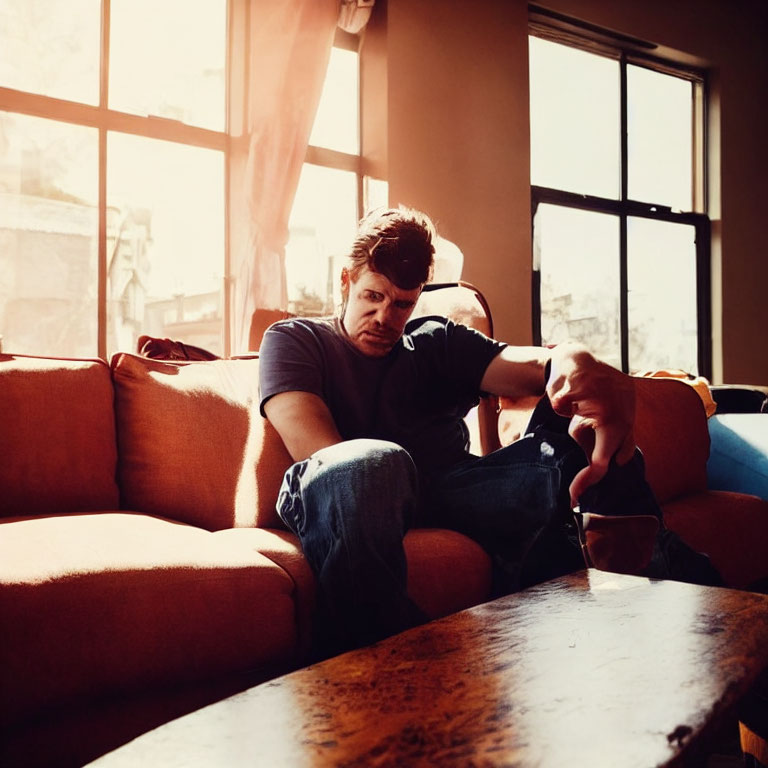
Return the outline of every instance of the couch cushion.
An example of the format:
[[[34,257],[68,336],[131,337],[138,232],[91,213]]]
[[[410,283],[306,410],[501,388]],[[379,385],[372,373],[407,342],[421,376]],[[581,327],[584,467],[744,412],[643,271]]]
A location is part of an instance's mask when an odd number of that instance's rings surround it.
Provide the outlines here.
[[[637,408],[635,431],[636,442],[644,454],[646,466],[646,476],[658,500],[662,503],[692,493],[696,493],[706,489],[706,464],[709,453],[709,438],[705,409],[701,398],[693,388],[682,381],[671,379],[641,378],[636,378]]]
[[[59,359],[0,354],[0,516],[69,512],[118,507],[118,489],[115,481],[116,449],[113,407],[113,391],[108,367],[103,360]]]
[[[410,530],[405,537],[404,543],[408,566],[408,593],[417,605],[432,619],[438,618],[483,602],[489,599],[491,587],[491,559],[480,545],[462,534],[449,530],[420,528]]]
[[[0,642],[0,720],[9,725],[44,707],[62,705],[70,701],[134,693],[152,687],[190,683],[293,659],[297,647],[292,581],[283,569],[250,547],[180,523],[132,513],[99,513],[0,522],[0,614],[4,626]]]
[[[258,414],[258,359],[220,360],[201,362],[162,362],[124,353],[114,356],[112,365],[115,388],[119,451],[119,473],[122,507],[167,517],[213,530],[242,526],[283,526],[275,512],[275,502],[284,471],[293,462],[273,427]]]
[[[703,491],[663,505],[665,524],[679,535],[695,550],[707,553],[729,587],[744,588],[768,577],[768,501],[750,495],[723,491]]]
[[[491,565],[489,556],[477,543],[455,531],[425,528],[408,530],[404,540],[408,569],[408,593],[431,620],[476,605],[489,599],[491,587]],[[313,614],[316,601],[316,581],[307,560],[302,555],[298,537],[291,532],[265,529],[238,529],[218,532],[216,536],[246,542],[253,548],[279,564],[293,579],[296,590],[297,621],[300,631],[299,641],[302,653],[308,652],[311,643]]]

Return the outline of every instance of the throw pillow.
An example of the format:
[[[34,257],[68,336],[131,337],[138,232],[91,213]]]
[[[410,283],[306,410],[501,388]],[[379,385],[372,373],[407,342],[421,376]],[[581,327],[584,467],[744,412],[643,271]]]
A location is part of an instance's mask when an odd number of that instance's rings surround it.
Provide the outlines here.
[[[282,476],[292,461],[275,429],[258,412],[258,359],[218,360],[198,362],[165,362],[120,352],[111,361],[115,390],[119,454],[118,471],[122,507],[173,519],[213,530],[242,526],[282,527],[274,507]]]

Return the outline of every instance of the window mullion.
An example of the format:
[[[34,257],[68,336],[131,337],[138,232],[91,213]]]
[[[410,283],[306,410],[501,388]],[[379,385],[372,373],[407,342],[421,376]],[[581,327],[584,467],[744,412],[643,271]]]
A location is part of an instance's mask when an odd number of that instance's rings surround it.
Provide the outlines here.
[[[619,293],[620,305],[619,310],[621,357],[621,364],[623,372],[629,372],[629,328],[628,305],[628,237],[627,233],[628,227],[627,215],[623,212],[619,218],[619,257],[620,261],[619,270]]]
[[[697,318],[698,362],[699,374],[710,380],[712,373],[712,332],[711,309],[711,272],[708,258],[710,253],[711,241],[710,223],[707,217],[701,216],[696,224],[696,260]]]
[[[533,252],[532,267],[531,297],[532,303],[532,336],[534,345],[539,345],[543,344],[542,333],[542,324],[541,320],[542,314],[541,291],[541,257],[536,236],[536,216],[540,202],[536,189],[532,186],[531,223],[531,240]]]
[[[619,313],[620,329],[621,363],[623,372],[629,372],[629,333],[628,300],[627,226],[627,214],[623,210],[619,218],[619,283]],[[620,75],[620,150],[621,154],[620,163],[620,202],[623,209],[628,199],[628,106],[627,83],[627,65],[626,56],[623,52],[619,60]]]
[[[98,224],[97,247],[97,348],[99,357],[107,358],[107,327],[108,319],[107,296],[108,289],[107,218],[107,132],[104,120],[98,118]],[[100,74],[98,116],[104,115],[108,107],[109,53],[110,27],[110,15],[111,7],[110,0],[102,0],[102,6],[100,50]]]

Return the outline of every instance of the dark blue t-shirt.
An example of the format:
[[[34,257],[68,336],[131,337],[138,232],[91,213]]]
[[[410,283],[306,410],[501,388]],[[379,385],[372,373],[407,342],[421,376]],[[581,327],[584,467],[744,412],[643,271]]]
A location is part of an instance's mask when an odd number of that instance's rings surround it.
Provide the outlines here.
[[[407,449],[420,470],[426,473],[466,458],[468,449],[468,432],[462,417],[478,402],[480,383],[488,364],[506,346],[474,330],[441,317],[432,316],[411,320],[406,326],[404,335],[387,356],[380,358],[366,357],[349,341],[336,318],[309,318],[280,321],[269,328],[264,337],[260,351],[261,412],[270,396],[286,391],[303,391],[316,394],[327,404],[340,434],[345,439],[365,437],[389,440]]]

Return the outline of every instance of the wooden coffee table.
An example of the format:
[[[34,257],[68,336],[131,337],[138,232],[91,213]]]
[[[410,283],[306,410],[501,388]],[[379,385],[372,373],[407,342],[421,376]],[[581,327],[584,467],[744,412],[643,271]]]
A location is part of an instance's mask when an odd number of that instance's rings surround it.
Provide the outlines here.
[[[424,625],[379,643],[275,679],[162,726],[92,763],[99,767],[172,766],[350,766],[609,766],[617,768],[696,764],[708,742],[768,664],[768,596],[588,570],[571,575]]]

